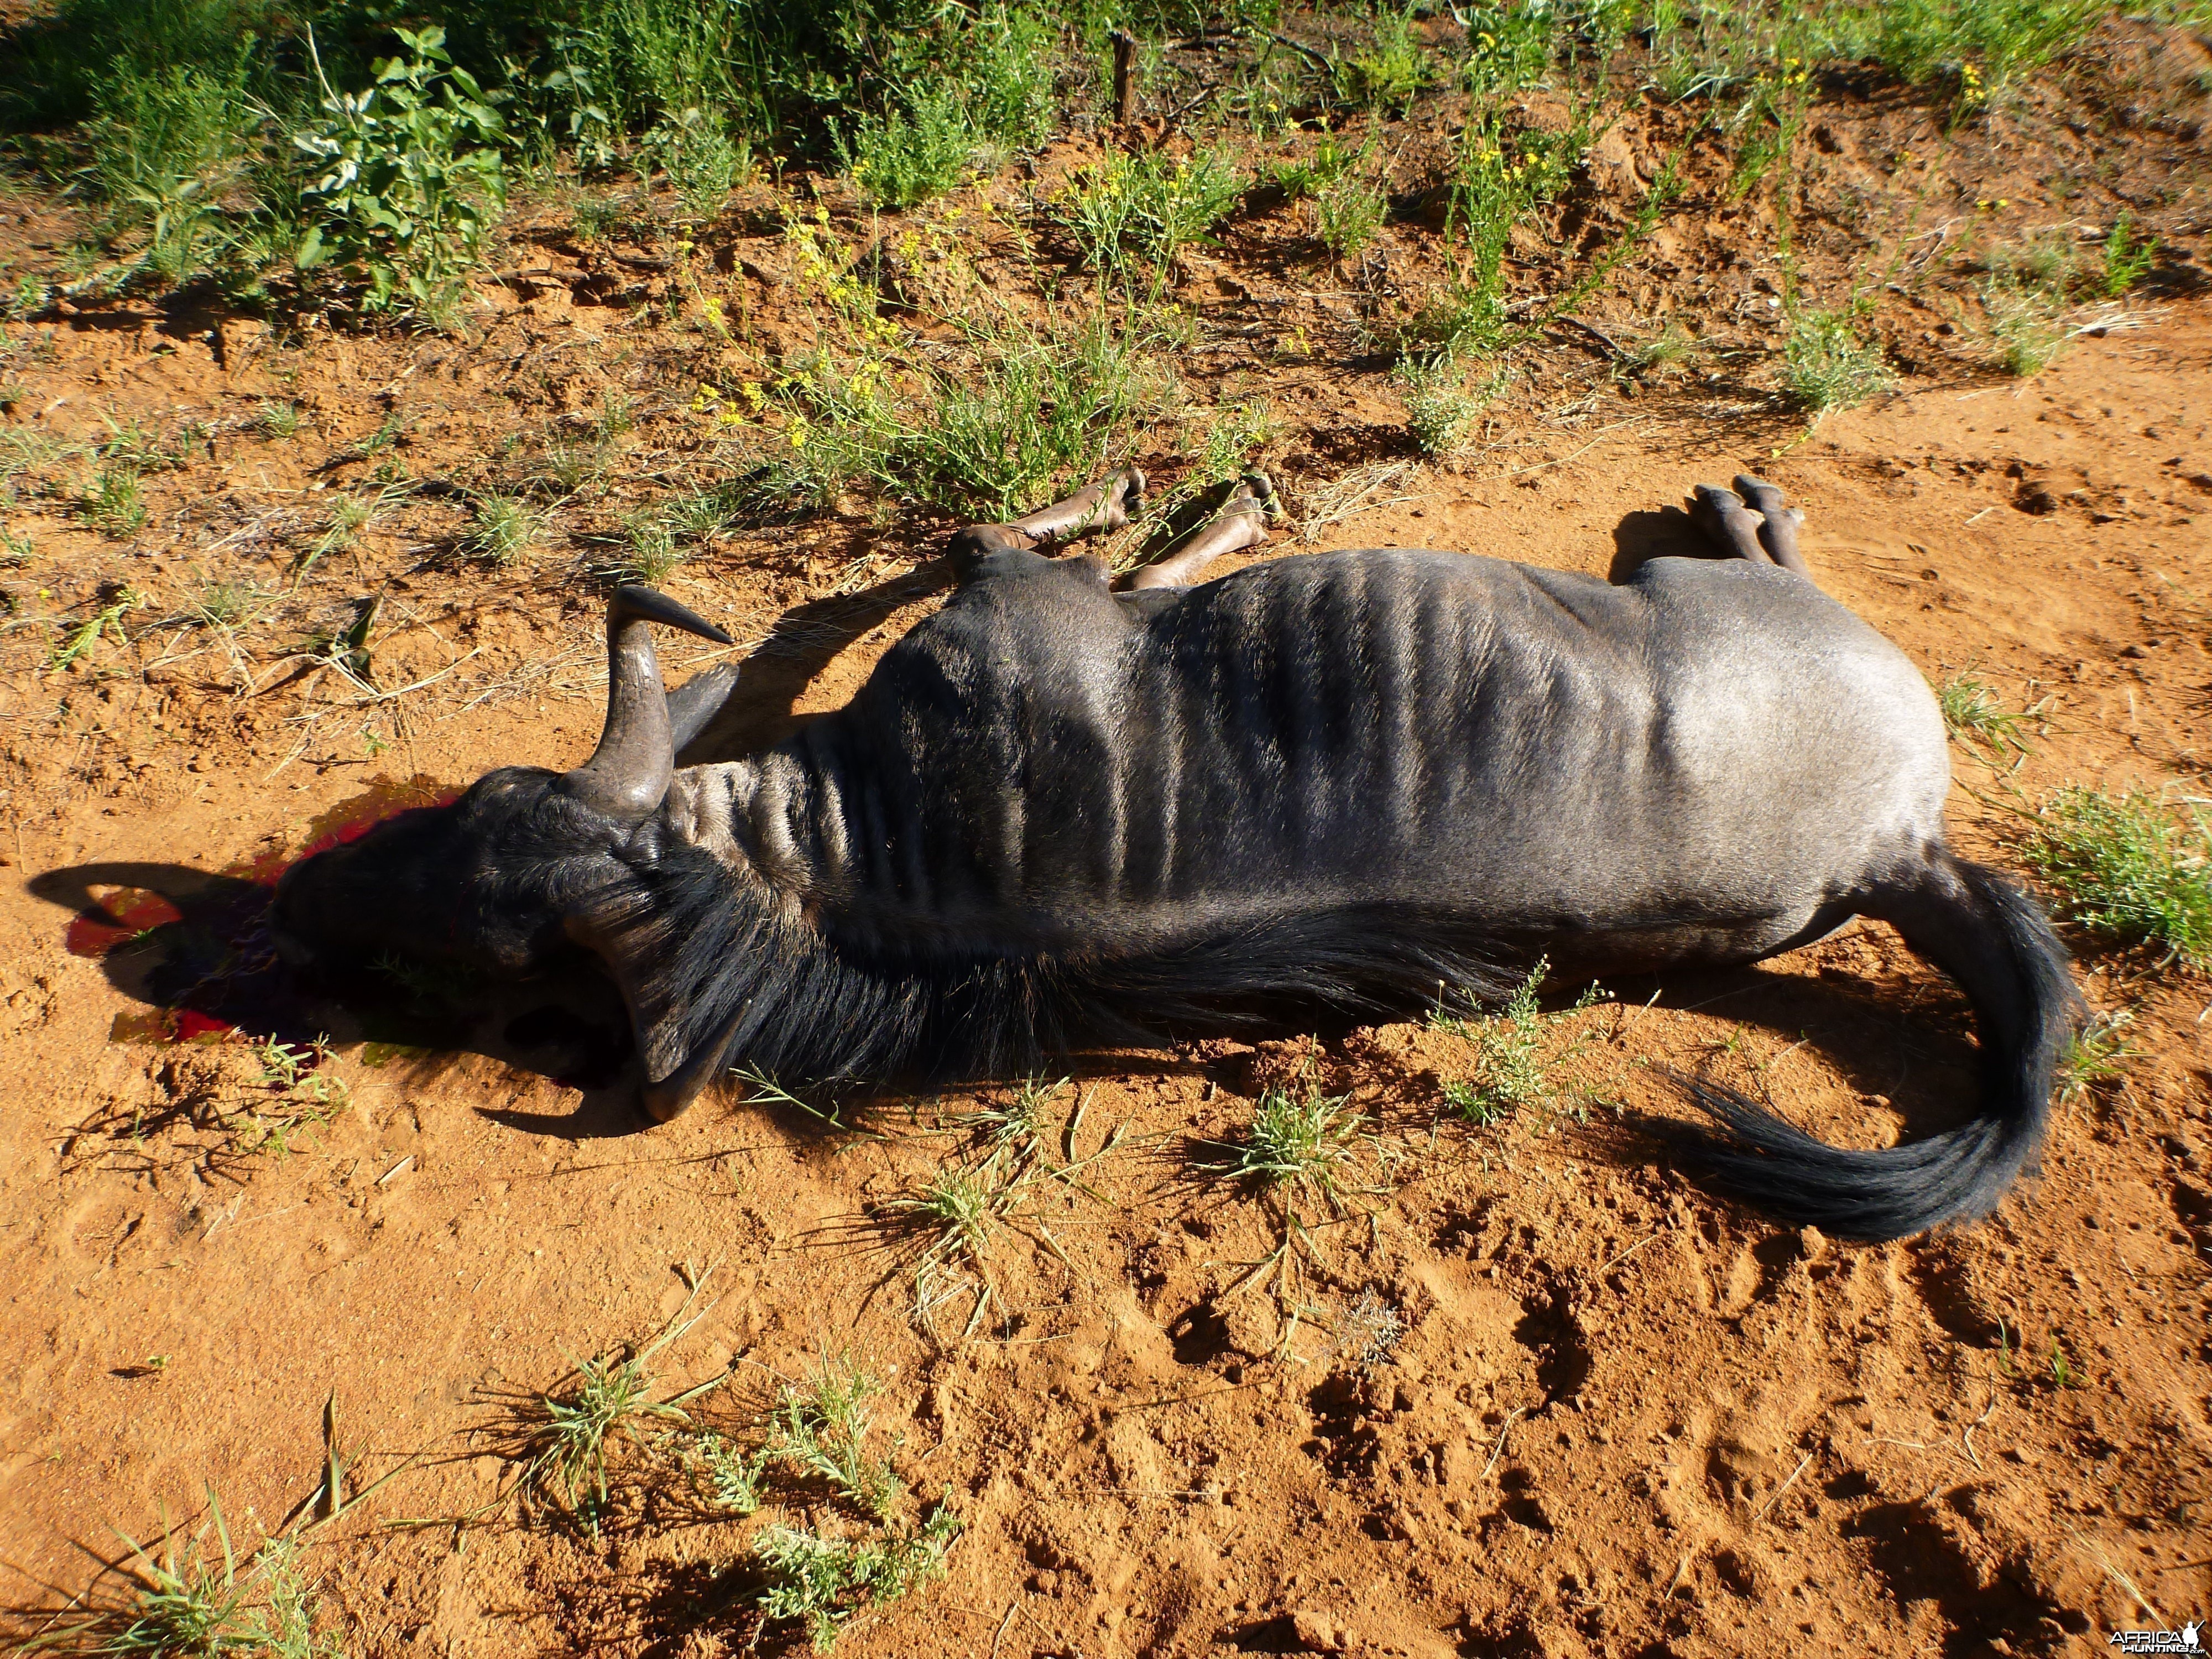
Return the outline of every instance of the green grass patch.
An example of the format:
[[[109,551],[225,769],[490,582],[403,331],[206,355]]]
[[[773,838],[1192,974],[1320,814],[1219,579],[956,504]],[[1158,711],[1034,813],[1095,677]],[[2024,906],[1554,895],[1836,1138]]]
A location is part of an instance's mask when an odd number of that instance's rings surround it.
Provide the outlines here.
[[[2117,796],[2078,785],[2062,790],[2044,803],[2021,848],[2030,866],[2052,889],[2067,918],[2123,943],[2142,945],[2198,972],[2212,969],[2212,830],[2201,802],[2175,804],[2156,793],[2130,789]]]
[[[1817,419],[1837,410],[1857,406],[1893,386],[1896,379],[1878,343],[1862,336],[1850,311],[1805,310],[1792,317],[1784,351],[1783,383],[1791,396]]]
[[[1556,1071],[1583,1045],[1583,1039],[1571,1039],[1564,1048],[1554,1041],[1555,1028],[1606,999],[1594,984],[1569,1008],[1547,1013],[1540,1006],[1539,989],[1549,970],[1548,959],[1540,959],[1501,1006],[1492,1010],[1463,997],[1456,1010],[1440,1003],[1430,1017],[1430,1028],[1470,1041],[1477,1049],[1475,1073],[1470,1078],[1448,1080],[1442,1085],[1445,1103],[1465,1121],[1483,1127],[1505,1121],[1529,1106],[1552,1103],[1558,1095],[1553,1082]]]
[[[1150,150],[1133,155],[1118,152],[1073,170],[1065,188],[1048,204],[1050,216],[1073,243],[1086,264],[1104,272],[1126,272],[1139,264],[1166,265],[1182,248],[1204,242],[1212,228],[1230,212],[1249,180],[1221,152],[1203,149],[1180,158]]]

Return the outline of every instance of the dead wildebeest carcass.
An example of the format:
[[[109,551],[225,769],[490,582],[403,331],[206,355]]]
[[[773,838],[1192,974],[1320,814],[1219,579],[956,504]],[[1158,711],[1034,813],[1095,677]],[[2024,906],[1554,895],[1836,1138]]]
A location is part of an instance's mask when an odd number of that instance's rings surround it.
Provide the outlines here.
[[[1012,525],[971,527],[953,539],[958,591],[886,654],[851,704],[763,752],[677,771],[673,758],[728,695],[727,669],[663,694],[650,624],[725,636],[664,596],[626,587],[611,603],[609,715],[597,752],[572,772],[502,767],[447,808],[413,815],[294,868],[275,901],[280,947],[295,964],[396,951],[526,975],[580,945],[605,961],[631,1011],[653,1115],[674,1115],[727,1067],[745,1063],[786,1079],[1016,1073],[1053,1049],[1230,1029],[1320,1009],[1361,1016],[1426,1006],[1442,983],[1495,990],[1544,955],[1559,979],[1750,962],[1819,939],[1855,915],[1882,918],[1964,986],[1977,1011],[1985,1061],[1981,1115],[1960,1127],[1882,1152],[1833,1149],[1724,1092],[1698,1091],[1727,1133],[1709,1149],[1732,1188],[1786,1220],[1869,1240],[1905,1235],[1991,1209],[2038,1146],[2077,1003],[2061,947],[2028,897],[1946,847],[1947,740],[1934,696],[1907,658],[1809,580],[1781,493],[1754,479],[1699,491],[1692,519],[1732,559],[1656,558],[1620,585],[1477,556],[1393,549],[1289,557],[1186,587],[1208,559],[1261,539],[1262,503],[1244,486],[1188,548],[1115,593],[1100,562],[1033,550],[1127,521],[1143,481],[1127,473]]]

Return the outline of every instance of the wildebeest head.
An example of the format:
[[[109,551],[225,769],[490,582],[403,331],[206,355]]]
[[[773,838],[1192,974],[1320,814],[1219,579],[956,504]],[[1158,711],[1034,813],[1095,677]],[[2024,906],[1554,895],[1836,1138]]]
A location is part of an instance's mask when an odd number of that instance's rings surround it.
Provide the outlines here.
[[[645,880],[669,852],[659,813],[675,772],[672,727],[648,624],[658,622],[728,645],[731,637],[683,605],[648,588],[625,586],[609,602],[609,702],[603,735],[592,757],[569,772],[510,766],[487,774],[450,805],[403,813],[355,841],[300,862],[279,881],[270,923],[278,953],[295,969],[365,967],[382,958],[450,963],[507,978],[546,969],[580,945],[605,957],[630,1007],[649,1077],[646,1103],[658,1115],[673,1115],[705,1080],[688,1078],[665,1010],[659,1007],[627,939]]]

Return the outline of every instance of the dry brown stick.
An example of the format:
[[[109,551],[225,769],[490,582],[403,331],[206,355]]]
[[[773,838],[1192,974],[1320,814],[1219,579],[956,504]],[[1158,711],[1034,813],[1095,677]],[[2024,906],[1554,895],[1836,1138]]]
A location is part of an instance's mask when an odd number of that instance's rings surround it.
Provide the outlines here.
[[[1109,36],[1114,53],[1114,82],[1115,118],[1116,125],[1126,127],[1132,118],[1134,88],[1133,75],[1136,40],[1127,30],[1115,29]]]

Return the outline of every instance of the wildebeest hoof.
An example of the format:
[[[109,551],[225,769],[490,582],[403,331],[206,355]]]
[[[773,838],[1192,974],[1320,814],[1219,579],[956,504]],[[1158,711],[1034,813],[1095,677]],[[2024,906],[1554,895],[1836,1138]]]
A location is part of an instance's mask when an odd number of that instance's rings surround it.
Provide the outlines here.
[[[1734,489],[1751,509],[1761,517],[1759,536],[1764,548],[1777,563],[1808,574],[1799,551],[1796,533],[1805,517],[1801,510],[1789,507],[1784,492],[1778,487],[1747,474],[1738,474],[1733,481]]]

